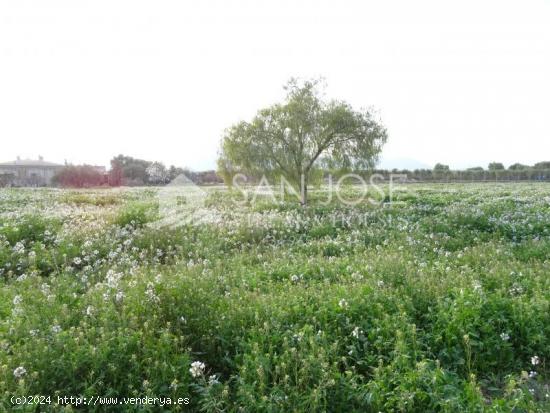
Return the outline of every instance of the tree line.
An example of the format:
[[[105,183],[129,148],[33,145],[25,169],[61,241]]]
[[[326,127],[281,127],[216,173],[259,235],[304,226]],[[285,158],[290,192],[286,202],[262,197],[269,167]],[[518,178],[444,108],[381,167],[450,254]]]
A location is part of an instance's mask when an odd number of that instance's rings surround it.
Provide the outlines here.
[[[110,161],[111,167],[108,172],[102,172],[96,167],[88,165],[67,165],[56,174],[53,179],[54,184],[64,187],[73,187],[77,188],[103,186],[149,186],[166,185],[182,174],[197,184],[210,184],[223,182],[214,171],[195,172],[185,168],[173,166],[166,167],[162,162],[144,160],[120,154]]]
[[[506,168],[503,163],[497,162],[492,162],[488,164],[487,169],[480,166],[459,170],[451,170],[449,166],[438,162],[433,169],[417,169],[413,170],[401,169],[403,170],[395,169],[391,170],[379,169],[372,171],[372,174],[378,174],[387,178],[391,175],[404,175],[408,181],[435,182],[450,182],[454,181],[459,182],[468,181],[472,182],[505,181],[550,181],[550,161],[544,161],[531,165],[527,165],[519,163],[515,163]]]
[[[147,161],[123,155],[119,155],[111,160],[111,169],[105,173],[100,172],[96,167],[88,165],[68,165],[55,175],[54,182],[57,186],[78,188],[87,187],[110,186],[151,186],[166,185],[178,176],[182,174],[198,185],[224,183],[223,174],[212,170],[196,172],[188,169],[174,166],[166,167],[163,163],[154,161]],[[543,161],[530,166],[518,163],[514,163],[507,168],[501,163],[495,162],[491,163],[485,168],[480,166],[459,170],[451,170],[449,166],[438,162],[433,169],[397,169],[345,170],[333,170],[323,163],[321,167],[310,178],[310,184],[320,184],[330,175],[337,177],[343,174],[352,172],[364,177],[369,177],[376,174],[388,179],[392,176],[402,175],[407,181],[418,182],[478,182],[501,181],[550,181],[550,161]],[[258,178],[254,174],[246,175],[248,183],[256,182]]]

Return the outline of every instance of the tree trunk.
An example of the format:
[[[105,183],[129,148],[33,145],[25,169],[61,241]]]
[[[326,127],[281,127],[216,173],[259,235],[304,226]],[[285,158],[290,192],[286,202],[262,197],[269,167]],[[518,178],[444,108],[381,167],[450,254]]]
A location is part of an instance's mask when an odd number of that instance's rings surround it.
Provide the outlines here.
[[[303,207],[307,206],[307,195],[308,195],[307,191],[307,187],[308,181],[304,174],[302,174],[301,179],[301,204]]]

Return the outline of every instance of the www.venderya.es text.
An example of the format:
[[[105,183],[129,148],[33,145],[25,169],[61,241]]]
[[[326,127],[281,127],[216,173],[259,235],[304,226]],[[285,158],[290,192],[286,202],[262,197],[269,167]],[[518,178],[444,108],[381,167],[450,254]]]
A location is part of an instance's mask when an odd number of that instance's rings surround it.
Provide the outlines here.
[[[141,405],[158,406],[162,407],[169,406],[187,405],[191,402],[189,397],[153,397],[149,396],[137,397],[118,397],[96,396],[85,397],[83,396],[46,396],[35,395],[31,396],[12,396],[11,401],[12,405],[47,405],[74,406],[74,407],[87,406],[116,405],[130,405],[137,406]]]

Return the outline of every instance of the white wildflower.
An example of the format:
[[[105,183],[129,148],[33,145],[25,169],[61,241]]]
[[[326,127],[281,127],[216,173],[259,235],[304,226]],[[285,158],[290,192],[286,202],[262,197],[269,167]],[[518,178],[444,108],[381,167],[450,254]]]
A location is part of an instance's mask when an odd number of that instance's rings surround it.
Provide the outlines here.
[[[206,367],[204,363],[199,361],[195,361],[191,364],[191,368],[189,370],[192,376],[196,378],[197,377],[202,376]]]
[[[523,288],[520,284],[516,283],[514,283],[509,289],[509,293],[512,295],[521,295],[523,292]]]
[[[90,317],[94,315],[95,311],[95,308],[93,306],[89,305],[88,307],[87,305],[86,312],[85,310],[86,315]]]
[[[352,278],[357,281],[359,281],[363,279],[364,278],[363,275],[357,272],[355,272],[352,274]]]
[[[116,288],[118,285],[119,280],[122,278],[122,274],[116,272],[111,269],[107,272],[106,277],[107,285],[112,288]]]
[[[473,288],[475,292],[482,292],[482,286],[480,282],[478,281],[474,281],[473,284]]]
[[[147,290],[146,288],[145,295],[146,295],[148,300],[154,303],[156,303],[160,302],[160,299],[156,294],[154,290],[154,286],[152,283],[148,283]]]
[[[41,292],[46,296],[48,296],[52,293],[51,292],[49,284],[43,283],[42,283],[40,287]]]
[[[27,274],[21,274],[20,276],[16,278],[16,281],[21,282],[27,279]]]
[[[348,303],[345,299],[341,299],[338,304],[339,306],[341,306],[339,307],[344,309],[348,307]]]
[[[508,341],[510,338],[509,334],[504,332],[500,334],[500,336],[501,340],[506,341]]]
[[[117,291],[117,293],[115,295],[115,302],[119,304],[124,300],[125,296],[123,292],[121,291]]]
[[[13,374],[16,379],[20,379],[21,378],[27,373],[26,369],[22,366],[18,366],[13,372]]]
[[[21,295],[16,295],[13,299],[13,305],[18,306],[20,303],[21,305],[22,299]]]
[[[539,357],[535,355],[536,356],[531,357],[531,364],[535,366],[539,364],[540,362],[540,361]]]
[[[21,242],[17,242],[13,248],[13,251],[18,254],[20,254],[24,253],[25,249],[25,247],[23,243]]]

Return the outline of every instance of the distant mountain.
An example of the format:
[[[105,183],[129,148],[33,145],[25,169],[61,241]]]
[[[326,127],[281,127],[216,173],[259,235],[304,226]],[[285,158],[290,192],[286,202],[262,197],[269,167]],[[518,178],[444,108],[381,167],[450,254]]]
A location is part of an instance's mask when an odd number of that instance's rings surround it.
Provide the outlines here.
[[[405,169],[409,170],[422,169],[431,169],[434,167],[422,162],[415,159],[407,158],[382,158],[378,164],[377,168],[390,170],[395,168],[401,170]]]

